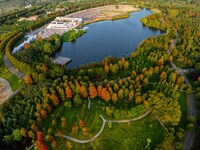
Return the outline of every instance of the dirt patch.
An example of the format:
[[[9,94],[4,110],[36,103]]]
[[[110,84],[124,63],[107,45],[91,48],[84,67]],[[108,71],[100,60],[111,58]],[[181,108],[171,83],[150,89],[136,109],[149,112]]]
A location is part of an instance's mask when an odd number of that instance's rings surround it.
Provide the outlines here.
[[[0,83],[0,104],[4,103],[6,101],[10,95],[7,91],[5,86],[1,81]]]
[[[127,13],[132,12],[139,11],[140,9],[135,7],[131,5],[108,5],[110,6],[106,6],[95,8],[90,9],[81,11],[67,15],[67,17],[83,18],[83,23],[85,24],[97,21],[104,20],[112,20],[115,16],[115,18],[117,17],[121,18],[121,16],[127,16]]]

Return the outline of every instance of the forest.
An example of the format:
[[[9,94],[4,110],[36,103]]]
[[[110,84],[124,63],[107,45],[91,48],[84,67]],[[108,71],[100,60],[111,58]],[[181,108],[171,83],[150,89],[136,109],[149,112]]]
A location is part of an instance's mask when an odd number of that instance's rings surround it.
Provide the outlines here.
[[[12,50],[17,43],[24,38],[24,34],[45,24],[57,16],[65,15],[80,10],[111,4],[117,5],[123,2],[111,0],[105,1],[100,0],[95,3],[92,1],[82,1],[75,3],[66,3],[62,6],[69,8],[64,12],[57,12],[46,16],[42,10],[48,8],[54,8],[60,4],[41,5],[31,9],[21,10],[15,13],[8,14],[4,17],[0,17],[0,57],[0,67],[4,68],[3,60],[3,56],[6,55],[13,66],[26,75],[25,79],[20,83],[19,92],[12,97],[6,102],[0,106],[0,147],[24,149],[32,146],[39,150],[56,149],[164,149],[175,149],[180,150],[184,149],[185,143],[185,135],[195,130],[196,136],[192,149],[199,149],[198,139],[200,136],[200,131],[198,126],[200,122],[199,118],[194,115],[188,115],[187,104],[187,97],[194,96],[198,115],[200,108],[200,13],[197,9],[199,1],[195,0],[187,1],[180,0],[172,1],[168,0],[144,1],[122,1],[142,8],[157,9],[161,11],[140,19],[143,24],[152,28],[163,30],[166,34],[155,37],[150,37],[141,42],[136,49],[131,55],[123,58],[109,57],[101,61],[87,65],[82,66],[76,69],[69,69],[64,66],[54,64],[51,60],[54,53],[58,51],[63,41],[72,41],[82,35],[85,31],[77,33],[73,30],[61,36],[55,34],[46,39],[38,38],[29,44],[25,44],[22,50],[12,55]],[[12,16],[27,16],[37,13],[43,17],[36,21],[16,23],[16,19]],[[101,135],[96,136],[100,131]]]

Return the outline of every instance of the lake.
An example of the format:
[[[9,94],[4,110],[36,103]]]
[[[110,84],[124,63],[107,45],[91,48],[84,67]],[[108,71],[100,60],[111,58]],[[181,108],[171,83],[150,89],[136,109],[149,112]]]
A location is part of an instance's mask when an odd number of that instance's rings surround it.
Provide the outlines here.
[[[156,36],[165,33],[161,31],[144,26],[140,19],[153,13],[147,9],[143,9],[140,11],[131,13],[129,18],[112,21],[103,21],[94,23],[87,25],[88,29],[87,28],[87,33],[78,38],[75,42],[64,42],[60,50],[55,53],[55,57],[61,56],[65,56],[73,60],[66,66],[69,68],[76,68],[82,65],[88,64],[94,62],[98,62],[109,56],[123,57],[128,56],[132,53],[141,42],[149,37]]]

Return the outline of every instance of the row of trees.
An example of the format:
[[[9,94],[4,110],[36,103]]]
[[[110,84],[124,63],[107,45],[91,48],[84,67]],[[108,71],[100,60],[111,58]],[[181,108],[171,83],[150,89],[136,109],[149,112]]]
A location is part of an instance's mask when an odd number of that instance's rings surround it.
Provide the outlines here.
[[[20,32],[11,39],[10,40],[7,44],[6,47],[6,54],[9,60],[15,68],[19,69],[20,70],[25,73],[32,73],[33,71],[34,70],[30,67],[31,66],[27,64],[22,62],[14,57],[11,52],[12,52],[13,48],[15,43],[24,37],[24,34],[21,32]]]

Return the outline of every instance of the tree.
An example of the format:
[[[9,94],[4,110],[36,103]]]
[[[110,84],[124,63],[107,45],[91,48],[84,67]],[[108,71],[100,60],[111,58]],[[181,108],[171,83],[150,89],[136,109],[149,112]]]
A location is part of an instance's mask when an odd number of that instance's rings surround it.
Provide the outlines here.
[[[65,117],[61,117],[61,125],[64,129],[66,126],[66,118]]]
[[[125,61],[123,65],[124,69],[125,70],[129,69],[129,62],[127,61]]]
[[[20,133],[20,130],[19,129],[14,129],[16,130],[13,130],[12,134],[14,142],[15,141],[21,141],[22,137]]]
[[[71,99],[73,97],[73,93],[70,87],[68,86],[67,86],[65,91],[66,97],[67,99]]]
[[[66,144],[66,148],[69,150],[73,149],[72,148],[72,145],[70,141],[67,141]]]
[[[162,80],[166,80],[167,76],[166,72],[163,71],[160,75],[160,79]]]
[[[47,113],[46,110],[42,109],[41,110],[40,112],[42,117],[45,118],[47,117]]]
[[[170,97],[166,97],[163,93],[159,93],[156,91],[151,91],[150,93],[149,91],[148,98],[149,96],[148,100],[150,107],[153,108],[153,113],[154,113],[160,118],[161,122],[167,125],[171,125],[174,126],[178,125],[179,122],[181,117],[180,105],[179,105],[178,101],[175,100]]]
[[[97,91],[98,89],[98,96],[101,97],[102,96],[102,92],[103,88],[101,85],[99,85]]]
[[[103,88],[102,92],[102,96],[101,96],[103,100],[106,100],[104,101],[109,102],[111,98],[110,95],[110,94],[107,89],[108,88]]]
[[[173,83],[177,82],[176,81],[176,73],[172,72],[169,76],[169,81]]]
[[[140,104],[142,101],[142,97],[141,96],[137,96],[135,100],[136,105],[137,104]]]
[[[79,94],[76,94],[73,100],[75,105],[77,106],[81,106],[83,102],[83,101],[80,96]]]
[[[118,99],[122,100],[124,98],[124,94],[123,89],[120,89],[118,92]]]
[[[91,78],[93,78],[95,74],[94,70],[91,68],[89,69],[88,70],[88,76]]]
[[[113,103],[116,103],[118,99],[117,96],[116,92],[115,94],[114,92],[112,95],[112,99],[111,97]]]
[[[86,89],[85,85],[82,85],[79,90],[80,90],[80,95],[84,98],[86,98],[88,95],[88,93]]]
[[[95,87],[92,83],[90,83],[89,88],[89,94],[91,99],[94,99],[97,95],[97,91]]]
[[[20,134],[24,137],[27,137],[27,130],[25,128],[21,128],[20,130]]]
[[[52,43],[46,42],[45,43],[43,48],[44,52],[49,53],[51,54],[54,50],[51,44]]]
[[[128,97],[128,100],[131,101],[134,99],[134,92],[135,91],[131,90]]]
[[[163,66],[164,62],[164,57],[162,57],[158,60],[157,65],[160,66],[158,67]]]
[[[25,79],[25,83],[29,85],[34,83],[33,82],[33,81],[30,75],[26,75]]]
[[[104,67],[104,70],[108,75],[109,71],[109,67],[107,63],[106,63]]]
[[[79,120],[79,124],[80,128],[86,127],[85,126],[85,124],[84,120]]]
[[[58,106],[60,102],[58,97],[56,93],[53,93],[51,96],[52,101],[54,106]]]
[[[119,68],[118,64],[113,65],[110,69],[111,73],[114,75],[118,73]]]
[[[145,86],[146,88],[149,83],[148,78],[145,78],[143,81],[144,88]]]

